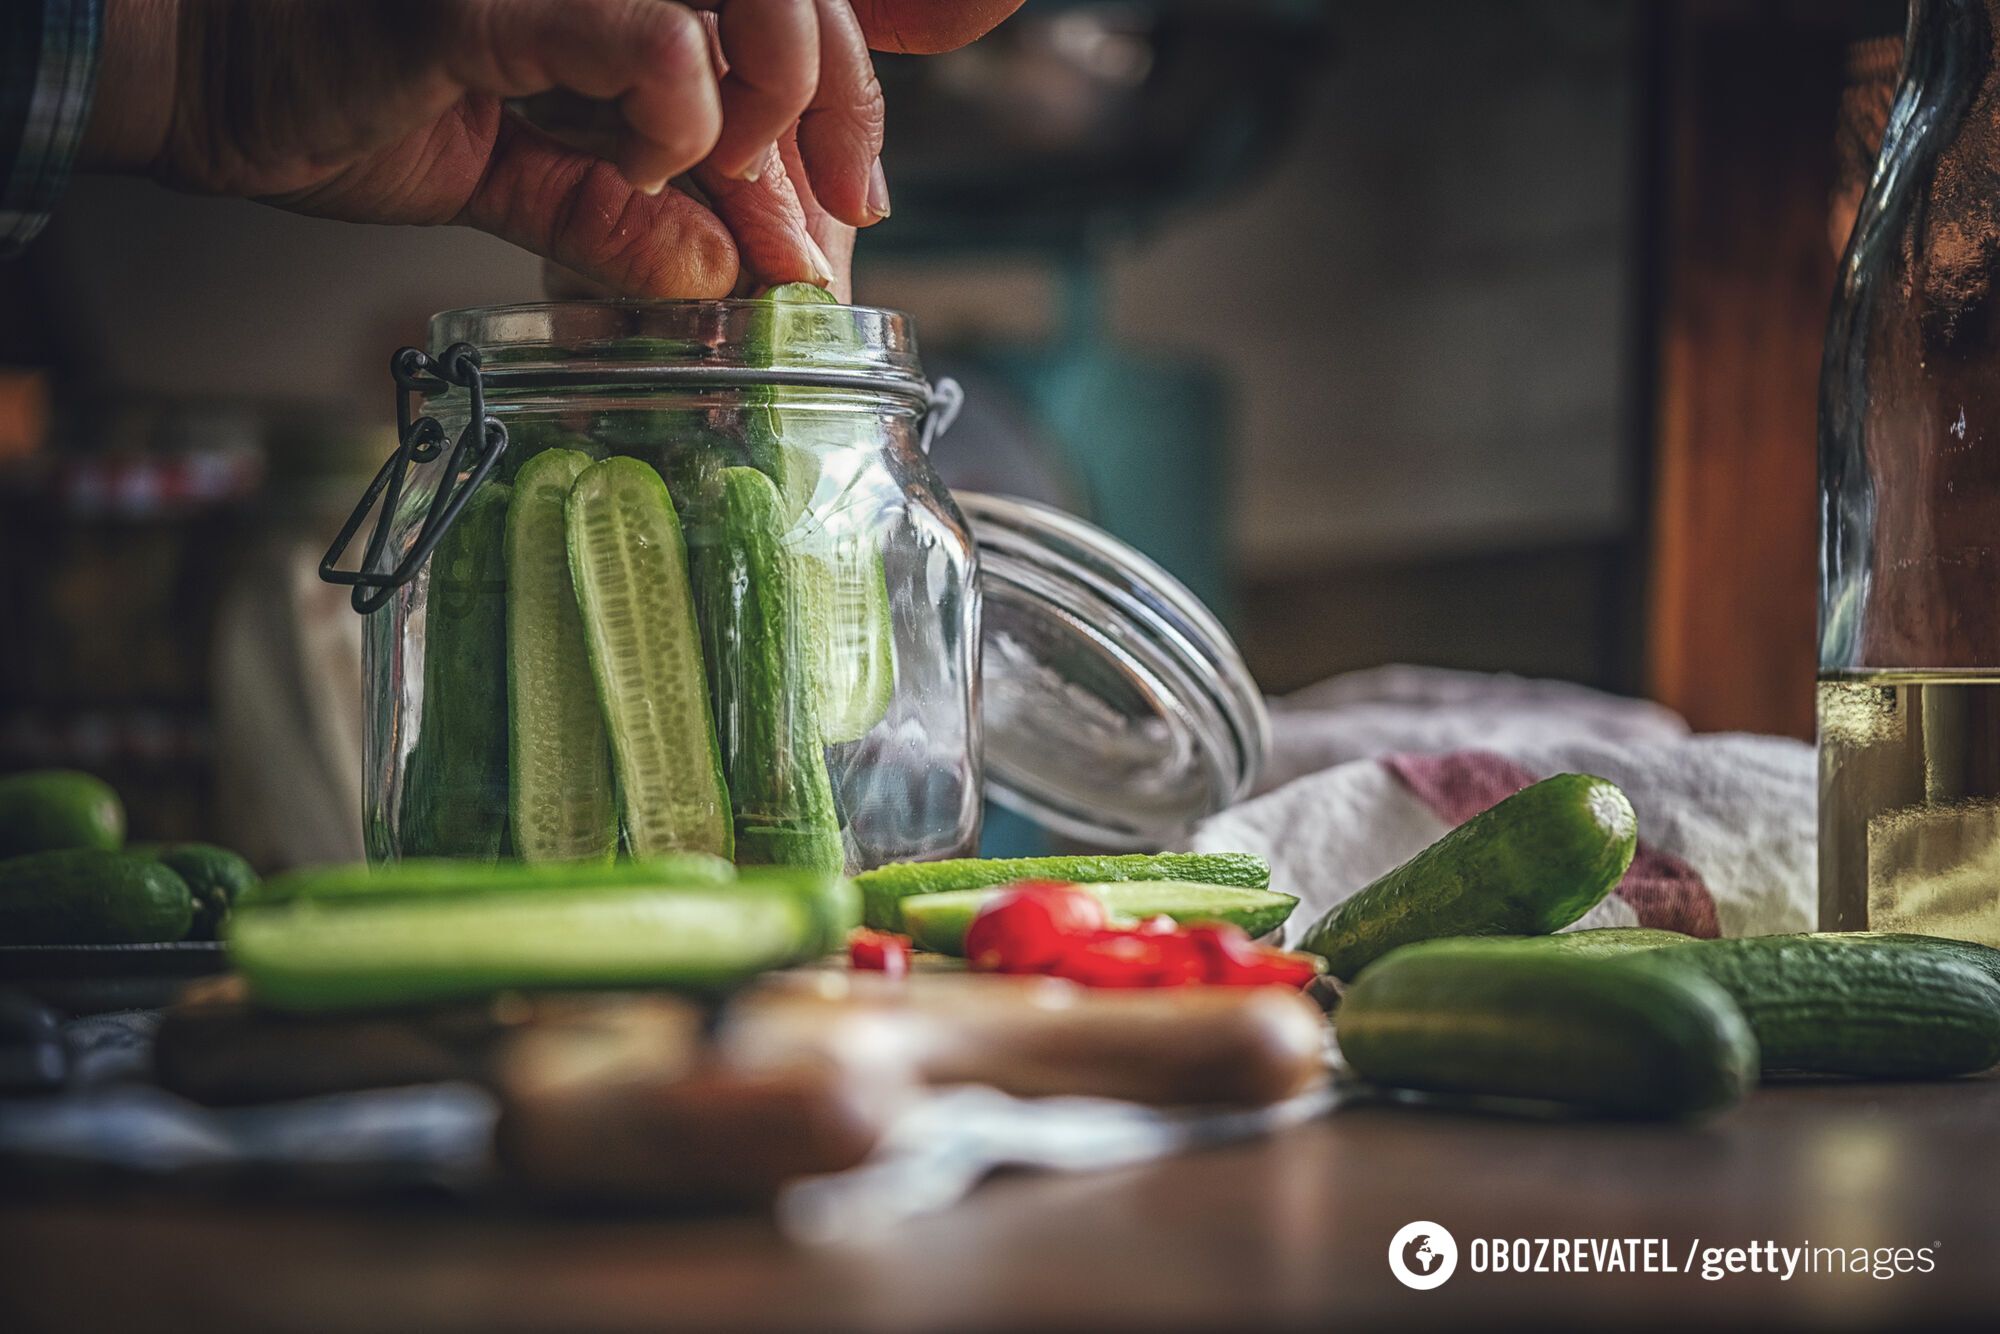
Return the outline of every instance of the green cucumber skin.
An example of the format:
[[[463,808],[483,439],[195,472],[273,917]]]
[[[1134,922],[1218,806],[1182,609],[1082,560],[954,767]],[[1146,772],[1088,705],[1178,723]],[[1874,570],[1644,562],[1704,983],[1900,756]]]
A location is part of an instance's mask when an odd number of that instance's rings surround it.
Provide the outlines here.
[[[800,866],[745,866],[737,873],[736,882],[756,890],[767,888],[792,894],[807,904],[817,933],[802,945],[799,958],[804,961],[845,949],[851,932],[860,925],[860,892],[851,879],[843,875]]]
[[[1474,817],[1327,913],[1305,933],[1300,948],[1324,956],[1334,976],[1350,980],[1375,959],[1400,946],[1443,936],[1547,935],[1575,921],[1607,895],[1630,865],[1636,846],[1636,818],[1625,795],[1610,782],[1587,774],[1563,774],[1535,783]]]
[[[798,579],[782,540],[787,527],[777,490],[768,477],[754,468],[725,468],[713,498],[717,515],[717,542],[698,556],[702,623],[719,736],[728,772],[738,864],[795,866],[837,873],[845,868],[845,847],[825,759],[809,626],[799,620]]]
[[[885,715],[893,696],[896,666],[893,629],[885,563],[871,534],[844,549],[798,550],[795,600],[819,662],[820,714],[828,744],[845,744],[866,735]],[[876,449],[877,421],[819,406],[823,392],[764,387],[745,391],[744,447],[749,464],[764,472],[777,488],[788,530],[811,518],[827,453],[858,447]],[[756,367],[810,364],[831,349],[852,347],[856,339],[851,317],[826,290],[802,282],[775,286],[762,294],[745,343],[745,363]],[[838,495],[821,502],[826,519],[840,514],[847,497]]]
[[[585,431],[574,429],[561,420],[537,416],[524,418],[502,419],[508,431],[508,445],[496,472],[497,479],[513,485],[529,464],[546,452],[556,449],[579,453],[593,461],[604,456],[604,448]]]
[[[505,990],[663,987],[708,993],[733,987],[763,972],[817,956],[825,931],[810,902],[784,888],[710,883],[660,889],[599,888],[561,896],[515,895],[333,904],[312,900],[236,913],[226,930],[230,955],[258,1003],[277,1009],[307,1011],[393,1007],[481,997]],[[691,952],[678,912],[694,900],[708,917],[736,917],[736,939]]]
[[[450,859],[411,859],[377,868],[360,863],[313,867],[281,874],[245,890],[237,907],[266,907],[298,901],[374,901],[515,892],[551,893],[579,889],[727,882],[736,878],[736,868],[726,859],[703,853],[677,853],[646,860],[601,864],[532,864],[509,862],[485,865]]]
[[[1858,931],[1829,933],[1802,933],[1792,938],[1831,942],[1895,945],[1899,948],[1923,952],[1969,964],[1995,982],[2000,984],[2000,949],[1970,941],[1915,933]]]
[[[1656,928],[1632,927],[1609,927],[1572,931],[1560,931],[1552,935],[1526,938],[1557,950],[1592,957],[1613,957],[1693,942],[1696,938],[1685,933]]]
[[[1177,880],[1260,889],[1269,887],[1270,867],[1262,857],[1244,853],[1162,853],[1097,856],[1053,856],[1001,859],[968,858],[928,862],[893,863],[862,872],[855,878],[863,893],[864,924],[877,929],[899,931],[903,928],[900,900],[918,894],[983,888],[1026,880],[1048,880],[1084,884],[1135,881]]]
[[[728,989],[772,968],[815,960],[842,946],[859,918],[859,892],[846,878],[795,868],[734,868],[718,859],[687,854],[646,864],[496,867],[470,878],[463,862],[385,868],[358,891],[353,882],[366,868],[340,867],[276,878],[282,899],[241,903],[227,930],[232,962],[244,973],[259,1004],[298,1011],[380,1008],[477,997],[511,989],[661,986],[704,992]],[[739,917],[722,939],[691,950],[672,917],[691,900],[709,919]]]
[[[0,858],[45,851],[79,848],[116,851],[123,845],[126,826],[125,811],[115,790],[94,775],[68,770],[41,770],[0,776]]]
[[[50,850],[0,860],[0,945],[106,945],[172,942],[185,938],[193,921],[193,902],[187,883],[171,868],[155,860],[95,848]]]
[[[1687,934],[1664,929],[1637,927],[1608,927],[1573,931],[1561,931],[1547,935],[1507,935],[1444,937],[1439,940],[1470,947],[1524,947],[1589,957],[1615,957],[1642,953],[1667,947],[1695,942],[1696,938]]]
[[[158,848],[150,857],[177,874],[188,887],[193,902],[193,918],[186,937],[190,939],[216,940],[236,901],[260,882],[258,876],[247,860],[233,851],[205,843],[179,843]]]
[[[1131,918],[1167,917],[1183,924],[1220,921],[1236,925],[1254,938],[1279,928],[1297,905],[1297,898],[1273,891],[1242,886],[1218,886],[1179,881],[1114,881],[1080,886],[1097,894],[1113,914]],[[1006,891],[1004,885],[910,896],[900,901],[903,928],[921,949],[962,957],[966,932],[986,901]],[[1224,905],[1189,905],[1177,890],[1183,886],[1201,890],[1226,890],[1238,901]]]
[[[619,678],[630,673],[634,664],[619,662],[606,640],[607,619],[620,611],[643,623],[641,631],[666,637],[645,647],[651,661],[670,659],[685,675],[704,676],[700,635],[694,623],[694,597],[678,515],[661,475],[643,461],[620,456],[591,465],[572,486],[565,512],[570,564],[623,805],[625,836],[633,854],[642,858],[675,851],[699,851],[727,857],[733,848],[729,801],[705,679],[686,691],[687,714],[662,718],[654,700],[641,695],[641,681]],[[688,613],[684,624],[665,625],[645,608],[617,609],[599,604],[613,593],[600,587],[591,567],[592,521],[650,525],[662,535],[657,552],[642,543],[643,558],[628,550],[616,554],[631,562],[651,562],[643,573],[656,595],[679,601]],[[648,793],[647,764],[663,757],[648,753],[655,746],[669,752],[706,752],[693,766],[679,765],[679,791]],[[634,803],[656,804],[635,812]]]
[[[833,747],[862,738],[881,721],[896,690],[896,645],[882,551],[865,535],[860,550],[802,550],[796,552],[798,617],[812,627],[812,645],[820,663],[820,720]],[[822,407],[820,390],[789,390],[771,387],[747,391],[743,447],[749,462],[776,485],[788,529],[806,518],[830,518],[842,510],[844,495],[822,500],[823,516],[811,516],[828,453],[851,448],[876,448],[876,420]],[[744,343],[744,360],[751,366],[795,366],[855,345],[853,318],[826,289],[801,282],[787,282],[764,291]]]
[[[429,565],[424,662],[424,711],[403,777],[399,848],[405,856],[451,856],[491,862],[501,855],[505,832],[508,751],[506,685],[505,524],[512,488],[489,481],[469,500],[432,555]]]
[[[779,408],[787,391],[769,385],[745,391],[745,436],[750,464],[765,473],[776,486],[788,526],[807,510],[818,486],[820,468],[816,452],[786,441]],[[771,288],[762,294],[745,342],[744,359],[749,366],[772,367],[797,363],[801,359],[792,352],[792,338],[780,339],[777,328],[782,307],[837,305],[827,290],[805,283],[786,283]],[[806,339],[808,353],[819,346],[818,340]]]
[[[1767,936],[1696,942],[1647,953],[1646,962],[1700,972],[1728,992],[1743,1012],[1760,1045],[1763,1071],[1876,1078],[1939,1078],[1982,1072],[2000,1062],[2000,985],[1972,964],[1897,942],[1820,941],[1811,936]]]
[[[1366,970],[1346,993],[1334,1019],[1342,1056],[1355,1071],[1376,1085],[1433,1092],[1548,1101],[1614,1116],[1659,1119],[1692,1119],[1738,1103],[1756,1081],[1759,1055],[1750,1027],[1724,988],[1689,970],[1657,966],[1644,957],[1599,958],[1541,950],[1467,948],[1449,940],[1399,948]]]
[[[506,530],[510,816],[514,853],[526,861],[609,861],[617,854],[618,814],[610,751],[567,557],[565,503],[576,478],[593,462],[587,453],[549,448],[523,464],[517,474]]]

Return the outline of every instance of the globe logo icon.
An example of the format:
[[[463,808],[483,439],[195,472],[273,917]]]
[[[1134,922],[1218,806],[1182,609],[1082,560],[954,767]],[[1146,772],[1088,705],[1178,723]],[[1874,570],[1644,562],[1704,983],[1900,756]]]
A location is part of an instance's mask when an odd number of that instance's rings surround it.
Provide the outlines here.
[[[1418,1220],[1405,1225],[1396,1232],[1388,1247],[1388,1259],[1393,1275],[1406,1286],[1419,1291],[1438,1287],[1449,1278],[1457,1266],[1458,1250],[1456,1242],[1448,1230],[1433,1222]]]

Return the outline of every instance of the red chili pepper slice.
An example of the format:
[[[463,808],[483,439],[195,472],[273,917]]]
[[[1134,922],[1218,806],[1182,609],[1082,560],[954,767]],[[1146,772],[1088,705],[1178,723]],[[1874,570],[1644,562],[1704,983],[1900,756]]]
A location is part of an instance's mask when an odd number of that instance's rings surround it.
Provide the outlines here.
[[[1086,890],[1059,882],[1022,882],[1007,888],[982,906],[966,933],[964,953],[975,969],[1025,974],[1046,971],[1068,952],[1076,940],[1104,927],[1108,919],[1101,902]]]
[[[1313,956],[1286,952],[1255,944],[1240,927],[1222,922],[1188,927],[1186,934],[1205,964],[1205,980],[1211,984],[1232,986],[1281,985],[1304,987],[1318,975],[1320,964]]]
[[[911,942],[909,937],[894,933],[866,928],[857,928],[850,935],[850,966],[857,970],[879,971],[891,977],[907,976],[910,964]]]
[[[1203,964],[1203,980],[1215,984],[1230,984],[1257,962],[1258,950],[1242,928],[1226,923],[1202,923],[1186,928],[1184,934],[1194,952]]]
[[[1174,968],[1169,943],[1173,937],[1148,936],[1129,930],[1100,930],[1077,942],[1049,968],[1054,975],[1091,987],[1114,988],[1149,988],[1168,984],[1169,976],[1185,975],[1185,970]]]
[[[1259,952],[1263,956],[1255,966],[1252,984],[1265,985],[1280,985],[1299,988],[1309,985],[1325,971],[1324,961],[1314,955],[1263,948]]]
[[[1243,929],[1230,923],[1203,923],[1182,927],[1163,914],[1113,927],[1100,901],[1086,890],[1067,883],[1036,881],[1012,884],[985,904],[968,929],[964,950],[974,969],[1012,973],[1046,973],[1093,987],[1141,988],[1203,984],[1233,986],[1279,985],[1303,987],[1317,976],[1321,966],[1313,956],[1288,953],[1255,944]]]

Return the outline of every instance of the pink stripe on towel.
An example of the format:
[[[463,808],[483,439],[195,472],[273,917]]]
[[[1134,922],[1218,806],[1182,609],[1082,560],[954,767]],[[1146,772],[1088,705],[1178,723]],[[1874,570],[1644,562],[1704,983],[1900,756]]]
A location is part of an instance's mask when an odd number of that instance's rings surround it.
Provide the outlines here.
[[[1443,822],[1455,826],[1538,780],[1535,775],[1504,756],[1485,751],[1461,751],[1435,755],[1389,755],[1380,762]],[[1630,869],[1614,892],[1632,907],[1641,926],[1677,930],[1701,938],[1717,938],[1720,929],[1713,895],[1693,867],[1672,854],[1656,848],[1641,839]]]

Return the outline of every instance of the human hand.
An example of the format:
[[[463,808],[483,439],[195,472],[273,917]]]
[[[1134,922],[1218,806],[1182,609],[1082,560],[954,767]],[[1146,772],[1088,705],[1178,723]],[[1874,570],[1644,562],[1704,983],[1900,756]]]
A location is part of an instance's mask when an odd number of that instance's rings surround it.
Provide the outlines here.
[[[1020,0],[860,0],[794,0],[441,0],[417,5],[381,0],[109,0],[98,99],[84,147],[85,166],[145,172],[178,189],[252,197],[310,215],[382,223],[470,225],[506,238],[621,292],[650,296],[725,296],[746,268],[759,280],[836,283],[840,277],[813,227],[836,249],[889,208],[879,164],[882,105],[866,46],[931,51],[979,35]],[[561,143],[503,110],[502,102],[559,89],[615,103],[622,121],[610,162]],[[666,183],[685,171],[700,185],[712,208]]]
[[[857,227],[822,203],[808,157],[814,134],[840,129],[840,121],[825,127],[809,114],[775,145],[785,171],[765,170],[754,183],[717,182],[711,174],[696,173],[731,226],[754,273],[761,277],[766,271],[755,260],[802,224],[833,271],[830,292],[843,303],[852,300],[852,264]],[[1024,0],[852,0],[868,46],[876,50],[913,54],[932,54],[951,50],[977,39],[1013,13]],[[879,159],[879,120],[869,206],[883,217],[888,215],[889,198]]]

